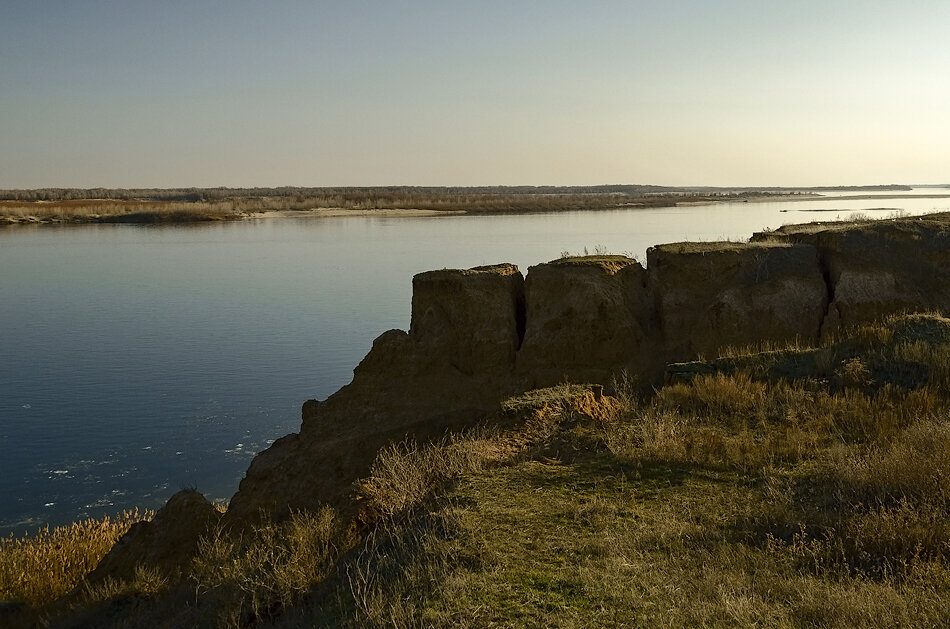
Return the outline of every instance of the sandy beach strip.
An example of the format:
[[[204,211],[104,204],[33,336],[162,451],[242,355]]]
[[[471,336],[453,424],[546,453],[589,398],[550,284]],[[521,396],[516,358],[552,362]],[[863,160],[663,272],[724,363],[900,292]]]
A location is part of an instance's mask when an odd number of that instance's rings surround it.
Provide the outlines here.
[[[361,217],[402,218],[465,214],[466,210],[441,210],[396,208],[374,209],[324,208],[315,208],[307,210],[280,210],[253,212],[246,213],[243,218],[250,219],[291,218],[320,218],[343,217]]]

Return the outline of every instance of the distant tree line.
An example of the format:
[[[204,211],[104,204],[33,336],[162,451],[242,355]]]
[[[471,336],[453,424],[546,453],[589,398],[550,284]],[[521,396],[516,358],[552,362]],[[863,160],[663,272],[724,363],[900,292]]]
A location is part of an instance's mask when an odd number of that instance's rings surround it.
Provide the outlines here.
[[[498,196],[511,197],[525,197],[539,195],[623,195],[634,197],[654,195],[689,195],[698,194],[720,196],[763,194],[785,194],[804,191],[907,191],[912,187],[896,184],[864,186],[831,186],[804,188],[772,187],[678,187],[651,185],[616,184],[589,186],[450,186],[445,187],[407,186],[343,187],[304,187],[288,186],[269,188],[233,188],[225,187],[203,188],[53,188],[0,190],[0,201],[19,201],[23,202],[89,200],[159,201],[193,203],[240,199],[290,198],[303,199],[326,198],[332,197],[349,201],[373,199],[442,199]]]
[[[99,199],[155,201],[203,202],[235,198],[354,196],[381,196],[385,197],[404,196],[509,195],[588,194],[622,194],[639,195],[655,193],[688,191],[682,188],[647,185],[599,185],[595,186],[484,186],[462,187],[386,186],[366,187],[301,187],[289,186],[270,188],[232,188],[226,187],[204,188],[63,188],[22,189],[0,190],[0,200],[15,201],[58,201]]]

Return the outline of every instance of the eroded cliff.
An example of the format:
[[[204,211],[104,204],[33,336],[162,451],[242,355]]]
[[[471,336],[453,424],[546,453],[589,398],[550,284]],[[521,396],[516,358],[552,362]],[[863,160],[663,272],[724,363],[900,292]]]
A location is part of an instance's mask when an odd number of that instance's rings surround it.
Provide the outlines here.
[[[410,332],[394,330],[382,334],[354,372],[354,381],[323,402],[305,403],[301,433],[280,440],[254,460],[224,519],[245,520],[261,509],[281,514],[292,508],[312,508],[325,502],[341,508],[352,503],[352,481],[366,471],[380,445],[409,436],[424,439],[472,424],[496,408],[503,398],[520,391],[567,381],[598,383],[609,387],[616,373],[624,369],[646,383],[659,381],[666,363],[713,355],[728,346],[744,346],[766,341],[815,343],[822,335],[906,310],[950,310],[950,214],[893,220],[792,226],[754,236],[749,243],[680,243],[655,246],[648,251],[646,268],[624,256],[596,256],[561,259],[529,268],[526,280],[513,264],[427,272],[414,277]]]
[[[775,231],[754,234],[751,240],[759,243],[772,242],[800,243],[815,249],[825,276],[830,302],[821,331],[826,335],[838,333],[856,325],[898,312],[930,310],[946,312],[950,309],[950,215],[944,213],[896,220],[823,223],[785,226]]]
[[[663,363],[688,359],[701,354],[709,356],[728,346],[746,346],[764,341],[782,343],[796,340],[815,343],[827,306],[827,290],[816,249],[812,246],[777,242],[747,243],[714,242],[710,243],[680,243],[656,246],[648,250],[648,272],[651,292],[655,301],[653,316],[658,332],[657,344]]]
[[[654,351],[652,335],[652,300],[646,289],[646,272],[637,261],[623,256],[593,256],[563,259],[530,267],[525,284],[526,322],[524,341],[516,359],[519,386],[525,390],[554,385],[566,381],[608,383],[613,373],[622,368],[637,370],[652,360]]]
[[[282,438],[254,459],[224,517],[225,523],[236,527],[255,520],[262,511],[281,517],[293,509],[312,509],[328,503],[349,514],[353,509],[353,482],[367,471],[381,445],[409,437],[424,440],[470,424],[496,408],[500,399],[517,391],[512,372],[520,342],[524,308],[523,277],[515,265],[505,264],[466,270],[443,270],[424,273],[414,277],[410,332],[390,329],[375,340],[371,350],[355,369],[353,381],[325,401],[309,401],[304,405],[301,432]]]
[[[408,438],[427,440],[481,421],[512,394],[565,381],[597,383],[610,387],[613,377],[624,369],[646,384],[658,382],[668,362],[690,360],[701,354],[712,357],[727,346],[798,340],[811,344],[826,335],[897,312],[925,310],[950,312],[950,214],[882,221],[791,226],[754,236],[749,243],[677,243],[650,248],[645,269],[636,261],[622,256],[567,258],[531,267],[525,280],[514,264],[427,272],[414,277],[410,331],[390,330],[376,339],[370,352],[355,369],[353,381],[326,400],[304,403],[301,431],[283,438],[256,456],[222,520],[226,527],[240,529],[265,514],[280,519],[292,510],[332,505],[347,517],[356,514],[353,482],[366,473],[381,446]],[[131,539],[117,545],[113,553],[148,558]],[[162,536],[138,534],[142,544]],[[117,566],[128,562],[106,557]]]

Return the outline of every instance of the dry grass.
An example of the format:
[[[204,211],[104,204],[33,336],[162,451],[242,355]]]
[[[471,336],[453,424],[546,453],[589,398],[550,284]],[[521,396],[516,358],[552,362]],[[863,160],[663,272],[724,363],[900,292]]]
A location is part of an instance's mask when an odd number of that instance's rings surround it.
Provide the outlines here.
[[[596,246],[591,254],[585,248],[582,254],[572,255],[566,251],[562,252],[559,258],[548,263],[550,265],[579,267],[584,266],[601,268],[611,275],[626,267],[639,262],[634,254],[626,253],[619,255],[607,253],[605,249]]]
[[[294,611],[273,626],[304,627],[317,618],[330,618],[343,627],[447,627],[536,626],[569,627],[661,626],[877,627],[940,626],[950,612],[950,573],[944,557],[920,552],[937,538],[947,514],[905,505],[890,511],[855,512],[836,521],[826,519],[824,533],[816,536],[809,501],[759,475],[654,461],[630,467],[628,459],[600,451],[571,463],[528,459],[466,476],[425,506],[379,526],[350,561],[333,598]],[[781,491],[788,518],[767,523],[777,491]],[[781,536],[786,525],[797,532],[786,539]],[[886,569],[872,569],[881,558]]]
[[[950,508],[950,424],[946,420],[920,419],[898,434],[893,440],[874,444],[857,452],[846,452],[835,460],[835,473],[849,502],[886,507],[909,501],[930,504],[940,508]]]
[[[136,522],[151,519],[153,512],[126,511],[114,518],[90,519],[62,527],[40,529],[34,534],[18,539],[11,537],[0,540],[0,600],[19,600],[34,605],[43,605],[63,596],[74,588],[87,573],[93,569],[119,538]]]
[[[570,458],[551,458],[535,447],[490,468],[472,470],[428,497],[422,506],[388,518],[361,547],[331,603],[297,609],[274,626],[302,627],[315,618],[334,618],[340,625],[366,627],[600,626],[873,627],[942,626],[950,615],[950,504],[944,484],[950,469],[950,419],[946,401],[932,382],[914,391],[888,385],[871,392],[826,381],[772,382],[739,373],[708,375],[664,389],[646,403],[626,394],[626,416],[614,422],[556,423],[544,440],[600,435],[601,445]],[[545,390],[525,396],[540,405],[559,396]],[[857,383],[867,374],[844,358]],[[635,390],[618,382],[618,392]]]
[[[704,255],[710,253],[737,252],[776,249],[792,247],[783,243],[768,242],[768,243],[727,240],[725,241],[686,241],[674,243],[666,243],[655,245],[652,249],[659,253],[680,254],[697,254]]]
[[[358,495],[364,502],[364,512],[390,517],[422,503],[432,492],[451,479],[467,474],[477,472],[511,455],[514,447],[501,439],[499,433],[486,427],[464,435],[450,434],[439,442],[422,445],[410,440],[383,448],[372,465],[369,476],[358,482]]]
[[[948,511],[934,504],[930,490],[943,474],[942,446],[924,447],[945,431],[947,423],[914,423],[897,434],[887,452],[859,443],[845,449],[865,462],[864,467],[847,464],[838,444],[815,440],[799,447],[806,456],[798,461],[747,469],[748,452],[728,448],[712,466],[644,450],[635,442],[619,456],[595,452],[571,463],[525,460],[467,476],[424,512],[392,523],[364,546],[347,591],[354,599],[348,626],[463,627],[502,626],[701,626],[852,627],[940,626],[950,614],[950,567],[947,549]],[[681,442],[698,426],[680,415],[681,431],[665,438]],[[892,502],[871,507],[854,500],[869,493]],[[685,452],[684,445],[667,448],[667,452]],[[300,626],[305,614],[285,626]],[[635,425],[642,414],[627,420]]]
[[[288,521],[280,523],[265,521],[249,536],[235,538],[220,530],[202,543],[188,585],[194,588],[196,600],[202,600],[202,607],[212,609],[217,626],[242,626],[267,617],[294,604],[314,586],[327,576],[340,555],[352,542],[337,520],[333,509],[326,508],[314,514],[296,512]]]

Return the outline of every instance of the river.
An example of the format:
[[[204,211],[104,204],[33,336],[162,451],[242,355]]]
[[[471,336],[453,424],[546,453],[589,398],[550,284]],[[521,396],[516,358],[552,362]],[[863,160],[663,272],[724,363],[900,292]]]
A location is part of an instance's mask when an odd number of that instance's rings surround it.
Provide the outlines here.
[[[308,398],[324,398],[345,384],[377,335],[390,328],[408,329],[412,275],[425,270],[513,262],[521,268],[571,253],[604,249],[645,260],[645,250],[653,244],[683,240],[747,239],[754,231],[790,223],[846,218],[857,211],[881,218],[897,211],[913,214],[950,209],[950,199],[925,196],[950,191],[918,189],[904,198],[848,199],[844,193],[811,200],[525,215],[455,215],[407,218],[363,217],[276,219],[179,226],[91,225],[0,227],[0,534],[15,533],[138,507],[158,508],[178,488],[196,487],[212,499],[226,500],[234,491],[253,455],[277,438],[299,428],[299,405]]]

